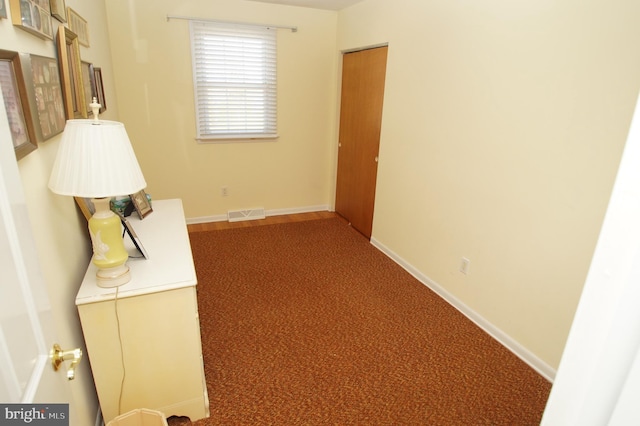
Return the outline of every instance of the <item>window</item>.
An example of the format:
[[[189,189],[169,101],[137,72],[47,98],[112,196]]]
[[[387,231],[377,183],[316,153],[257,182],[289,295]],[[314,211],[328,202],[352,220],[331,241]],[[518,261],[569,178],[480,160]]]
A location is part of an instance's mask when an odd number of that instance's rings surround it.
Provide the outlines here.
[[[244,139],[273,138],[277,137],[276,79],[276,30],[257,26],[197,21],[190,21],[197,129],[198,140],[217,139]]]

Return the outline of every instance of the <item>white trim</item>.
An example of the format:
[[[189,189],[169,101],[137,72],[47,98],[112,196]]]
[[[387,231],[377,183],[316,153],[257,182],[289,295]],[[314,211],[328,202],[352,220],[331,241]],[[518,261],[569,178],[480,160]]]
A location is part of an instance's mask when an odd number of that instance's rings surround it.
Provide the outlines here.
[[[383,244],[372,237],[370,243],[377,248],[403,268],[422,283],[428,287],[459,311],[513,353],[530,366],[550,382],[555,378],[556,370],[551,367],[523,346],[462,302],[457,298],[447,291],[440,285],[423,274]]]
[[[186,218],[186,222],[188,225],[191,224],[199,224],[204,223],[219,222],[226,221],[228,220],[227,215],[228,214],[218,214],[220,215],[206,216],[190,218]]]
[[[328,205],[319,205],[315,206],[311,206],[295,208],[283,209],[273,209],[265,211],[267,217],[271,216],[275,216],[291,214],[307,213],[316,212],[326,211],[330,211]]]
[[[354,48],[342,50],[341,52],[342,54],[346,54],[358,52],[362,51],[367,50],[384,47],[388,47],[389,43],[388,42],[384,42],[384,43],[377,44]]]
[[[317,205],[315,206],[310,206],[294,208],[265,210],[265,214],[267,217],[291,214],[306,213],[326,211],[331,211],[328,205]],[[199,224],[206,223],[227,221],[228,219],[227,214],[221,214],[218,215],[188,218],[186,220],[186,224]]]

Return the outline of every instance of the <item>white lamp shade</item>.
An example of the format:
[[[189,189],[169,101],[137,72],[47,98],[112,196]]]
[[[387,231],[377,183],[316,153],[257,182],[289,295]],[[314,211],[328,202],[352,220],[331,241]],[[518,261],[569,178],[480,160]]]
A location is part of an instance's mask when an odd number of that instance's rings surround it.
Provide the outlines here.
[[[67,120],[48,185],[51,190],[57,194],[87,198],[99,198],[133,194],[145,188],[146,183],[123,124],[119,122],[87,120]]]

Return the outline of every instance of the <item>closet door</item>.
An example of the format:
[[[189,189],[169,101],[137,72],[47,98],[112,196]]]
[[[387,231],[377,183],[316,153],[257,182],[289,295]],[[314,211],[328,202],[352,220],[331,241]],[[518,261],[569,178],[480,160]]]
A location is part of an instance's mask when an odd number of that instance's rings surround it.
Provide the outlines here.
[[[340,121],[338,160],[335,211],[349,222],[353,227],[368,238],[371,237],[374,208],[378,157],[387,57],[387,46],[343,54],[342,87]]]

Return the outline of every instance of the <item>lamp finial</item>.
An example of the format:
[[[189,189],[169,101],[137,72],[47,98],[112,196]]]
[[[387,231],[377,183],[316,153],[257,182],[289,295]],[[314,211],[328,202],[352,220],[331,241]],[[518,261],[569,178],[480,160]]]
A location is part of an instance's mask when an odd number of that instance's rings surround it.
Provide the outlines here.
[[[97,102],[97,98],[95,97],[93,97],[93,102],[90,104],[89,105],[93,113],[95,123],[96,122],[100,121],[99,120],[98,116],[101,105]]]

